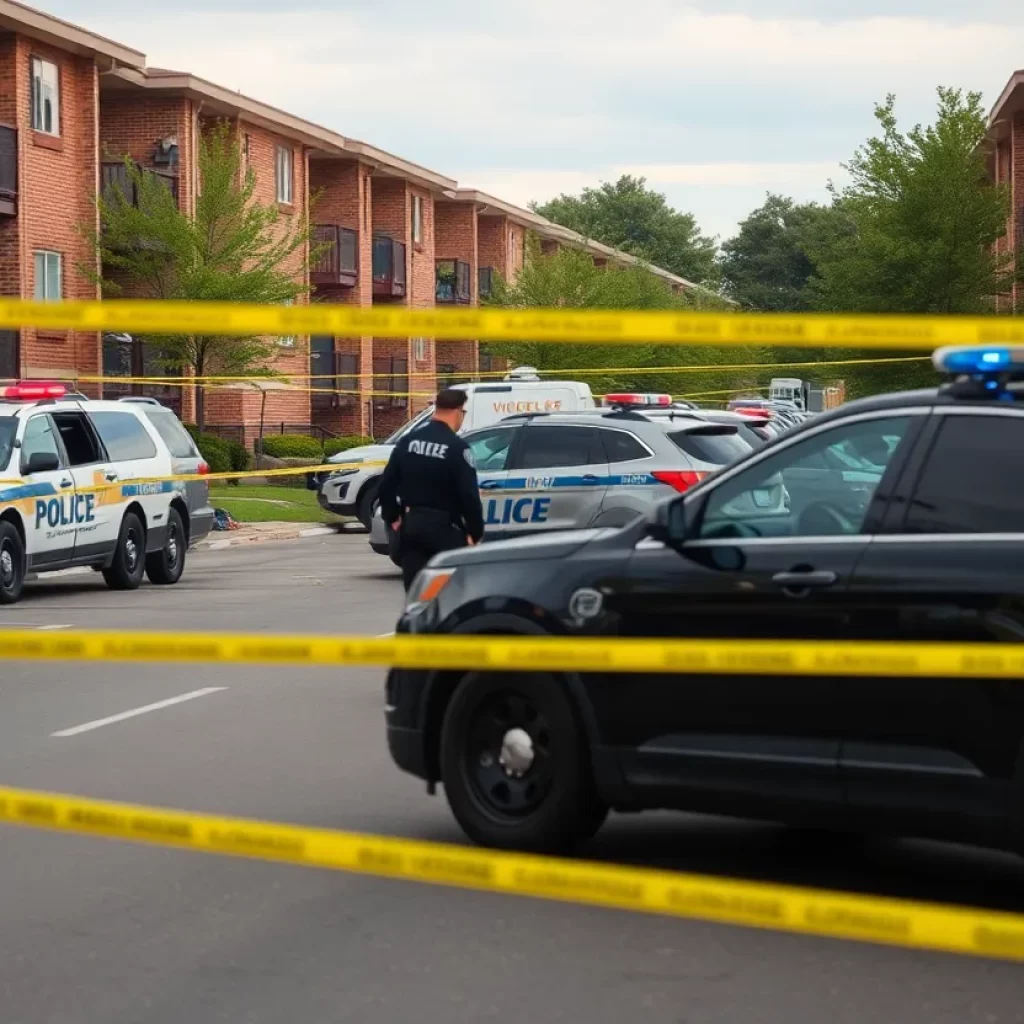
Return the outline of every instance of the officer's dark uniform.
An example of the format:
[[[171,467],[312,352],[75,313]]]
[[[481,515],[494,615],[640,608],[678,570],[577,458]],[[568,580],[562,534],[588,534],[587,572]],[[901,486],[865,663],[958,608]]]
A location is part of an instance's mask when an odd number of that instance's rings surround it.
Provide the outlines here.
[[[400,516],[399,558],[407,591],[415,576],[434,554],[466,545],[467,534],[479,543],[485,531],[476,471],[468,445],[445,423],[432,418],[428,423],[401,440],[393,451],[381,479],[379,495],[382,516],[388,527]]]

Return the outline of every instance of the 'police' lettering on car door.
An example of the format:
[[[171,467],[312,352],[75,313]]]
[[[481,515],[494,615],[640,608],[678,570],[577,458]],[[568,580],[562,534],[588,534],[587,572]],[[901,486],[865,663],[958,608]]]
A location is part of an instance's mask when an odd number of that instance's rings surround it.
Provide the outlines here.
[[[35,529],[40,528],[44,521],[51,528],[75,525],[94,521],[95,494],[91,494],[56,497],[47,500],[37,499],[35,506]]]
[[[485,504],[485,525],[490,526],[516,524],[522,525],[543,523],[547,521],[550,498],[521,497],[500,499],[490,497]]]

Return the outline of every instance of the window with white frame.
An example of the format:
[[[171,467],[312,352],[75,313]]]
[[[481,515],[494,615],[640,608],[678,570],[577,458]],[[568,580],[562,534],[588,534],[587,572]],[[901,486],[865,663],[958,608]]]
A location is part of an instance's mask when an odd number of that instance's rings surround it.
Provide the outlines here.
[[[428,339],[424,337],[413,338],[413,359],[417,362],[427,362],[429,359],[430,348]]]
[[[60,253],[49,251],[34,251],[34,298],[38,301],[59,301],[62,297],[62,257]]]
[[[60,136],[60,79],[58,66],[50,61],[33,57],[31,61],[31,114],[33,130],[56,136]]]
[[[412,206],[412,240],[414,244],[421,244],[423,240],[423,212],[422,197],[414,194]]]
[[[278,203],[293,204],[293,150],[286,146],[278,146],[276,150],[276,195]]]

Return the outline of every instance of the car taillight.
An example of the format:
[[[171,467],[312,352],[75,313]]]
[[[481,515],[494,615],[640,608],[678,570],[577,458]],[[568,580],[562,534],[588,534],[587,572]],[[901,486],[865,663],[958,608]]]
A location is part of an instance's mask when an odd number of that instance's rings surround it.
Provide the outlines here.
[[[200,475],[207,475],[210,473],[210,469],[209,465],[205,462],[200,462],[197,468],[197,473]]]
[[[694,471],[653,471],[652,475],[660,482],[669,485],[679,492],[684,492],[708,476],[708,472]]]

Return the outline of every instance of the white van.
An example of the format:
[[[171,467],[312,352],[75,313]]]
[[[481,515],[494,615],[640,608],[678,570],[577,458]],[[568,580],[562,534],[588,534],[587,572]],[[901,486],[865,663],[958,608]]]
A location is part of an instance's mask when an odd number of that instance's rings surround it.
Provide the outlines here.
[[[469,392],[462,431],[468,431],[497,422],[508,416],[535,413],[575,412],[597,407],[589,385],[580,382],[541,380],[534,367],[523,366],[510,371],[502,381],[462,384],[453,387]],[[346,464],[321,482],[317,498],[323,508],[339,515],[356,516],[369,529],[376,503],[380,477],[394,447],[400,439],[426,422],[434,413],[431,405],[380,444],[350,449],[331,457],[328,462]]]

